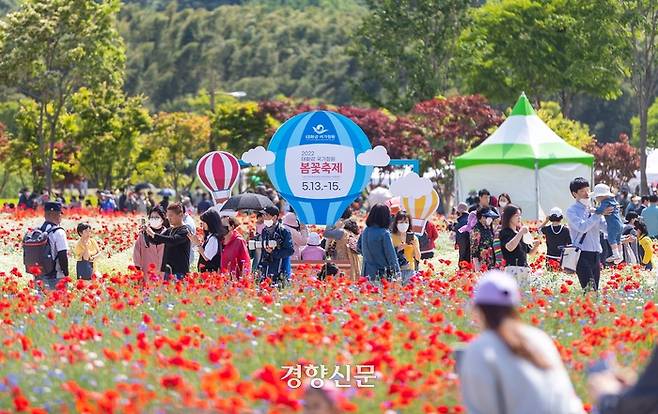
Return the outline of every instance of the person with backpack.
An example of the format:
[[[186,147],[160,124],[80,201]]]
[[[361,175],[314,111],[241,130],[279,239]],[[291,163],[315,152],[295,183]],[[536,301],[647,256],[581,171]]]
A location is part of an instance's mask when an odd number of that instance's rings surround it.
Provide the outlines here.
[[[421,260],[426,260],[430,259],[434,257],[435,243],[439,236],[439,234],[435,224],[431,220],[427,220],[423,233],[419,237],[419,242],[421,254]]]
[[[45,202],[44,207],[44,214],[45,222],[39,227],[34,229],[27,233],[23,240],[24,262],[27,272],[35,276],[35,282],[41,282],[45,288],[54,290],[59,280],[69,276],[68,259],[68,246],[65,230],[61,227],[62,205],[56,202]]]

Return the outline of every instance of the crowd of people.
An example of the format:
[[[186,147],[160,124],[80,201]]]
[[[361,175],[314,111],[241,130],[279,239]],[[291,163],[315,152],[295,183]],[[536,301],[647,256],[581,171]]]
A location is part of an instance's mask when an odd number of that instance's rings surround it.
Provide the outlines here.
[[[564,212],[556,206],[535,231],[523,223],[522,210],[507,193],[493,196],[484,188],[476,196],[456,205],[451,226],[461,266],[484,271],[476,287],[473,300],[475,317],[482,329],[481,334],[455,354],[464,406],[472,413],[526,413],[531,411],[569,413],[583,413],[583,406],[576,394],[554,343],[544,332],[521,322],[516,308],[520,305],[519,281],[524,282],[531,274],[529,257],[537,253],[541,245],[540,236],[545,239],[548,268],[559,267],[564,247],[576,246],[580,252],[576,272],[582,288],[598,288],[601,267],[627,261],[651,269],[653,239],[658,235],[658,196],[639,198],[622,193],[616,196],[606,184],[597,184],[592,190],[586,178],[574,178],[568,189],[575,202]],[[325,263],[318,278],[336,274],[338,269],[331,263],[346,263],[351,277],[356,279],[362,276],[374,282],[384,279],[408,283],[420,269],[422,261],[433,256],[439,231],[430,219],[421,235],[410,232],[410,217],[408,212],[377,203],[369,207],[363,230],[350,207],[334,225],[327,227],[322,234],[301,223],[292,208],[264,191],[275,204],[255,213],[255,231],[243,232],[237,215],[202,204],[209,199],[203,194],[184,195],[179,202],[170,202],[166,195],[156,204],[149,193],[127,192],[115,207],[121,212],[124,206],[133,206],[131,200],[144,198],[146,209],[138,208],[133,213],[144,215],[133,249],[134,270],[141,272],[145,285],[154,281],[178,281],[189,277],[191,271],[223,273],[237,279],[253,273],[261,283],[266,280],[281,288],[289,282],[294,263]],[[655,368],[658,358],[655,352],[647,371],[636,380],[624,380],[612,368],[590,375],[590,390],[600,413],[648,412],[657,406]],[[69,245],[66,232],[61,226],[64,205],[58,201],[44,201],[44,224],[28,233],[25,240],[26,257],[42,261],[45,254],[52,262],[33,273],[44,288],[57,289],[69,274]],[[93,279],[100,250],[88,223],[79,223],[76,228],[79,239],[72,250],[77,278]],[[334,401],[331,390],[308,389],[309,398],[330,408]],[[113,203],[101,193],[98,208],[105,213]],[[203,232],[197,235],[195,217]],[[47,242],[47,253],[42,247],[44,238]]]
[[[553,207],[547,217],[539,225],[535,232],[522,223],[522,209],[514,204],[510,196],[504,193],[495,198],[484,188],[466,201],[458,204],[455,210],[456,217],[451,226],[461,267],[472,267],[479,270],[502,269],[522,280],[526,280],[531,274],[528,257],[537,253],[541,244],[540,238],[544,238],[546,245],[546,266],[550,269],[559,269],[563,249],[568,246],[574,246],[578,249],[579,255],[576,271],[582,288],[598,289],[601,267],[618,265],[622,262],[640,265],[647,270],[653,270],[653,242],[658,236],[658,195],[654,194],[645,197],[629,196],[625,191],[615,195],[605,183],[597,184],[591,191],[589,182],[583,178],[574,178],[568,190],[575,201],[565,213],[558,207]]]

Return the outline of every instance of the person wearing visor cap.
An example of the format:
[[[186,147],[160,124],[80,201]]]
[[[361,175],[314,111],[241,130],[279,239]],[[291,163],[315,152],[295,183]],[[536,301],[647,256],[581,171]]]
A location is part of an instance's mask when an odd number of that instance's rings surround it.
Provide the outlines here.
[[[556,262],[560,262],[562,253],[561,248],[571,244],[571,237],[568,228],[562,223],[563,217],[563,211],[558,207],[553,207],[550,211],[549,216],[546,217],[540,226],[540,232],[545,236],[547,248],[546,258],[547,257],[546,265],[550,269],[551,267],[551,261]]]
[[[61,224],[63,211],[62,204],[57,202],[46,202],[44,205],[44,215],[45,221],[41,227],[42,231],[48,231],[56,228],[56,230],[49,232],[48,237],[52,252],[52,257],[55,258],[55,268],[53,272],[49,274],[40,275],[36,280],[42,280],[45,287],[54,290],[59,280],[69,276],[68,255],[69,246],[66,237],[66,231],[60,227]]]
[[[465,227],[469,227],[474,222],[473,227],[467,229],[470,233],[470,248],[471,258],[473,265],[476,270],[482,269],[486,270],[494,268],[496,263],[493,244],[495,236],[493,226],[493,220],[500,217],[493,209],[487,207],[479,209],[474,213],[469,216],[469,224]]]
[[[261,249],[261,256],[258,266],[258,271],[261,279],[269,278],[273,283],[279,287],[283,287],[289,278],[290,274],[290,257],[294,254],[294,250],[292,236],[289,230],[282,225],[279,219],[280,210],[274,206],[268,206],[263,211],[263,221],[264,225],[259,242]]]
[[[468,413],[481,414],[523,414],[534,413],[579,414],[584,413],[583,404],[576,394],[553,340],[541,330],[522,322],[516,309],[521,299],[517,283],[512,276],[495,269],[484,274],[476,286],[473,300],[475,316],[483,331],[465,347],[459,362],[458,371],[462,399]]]

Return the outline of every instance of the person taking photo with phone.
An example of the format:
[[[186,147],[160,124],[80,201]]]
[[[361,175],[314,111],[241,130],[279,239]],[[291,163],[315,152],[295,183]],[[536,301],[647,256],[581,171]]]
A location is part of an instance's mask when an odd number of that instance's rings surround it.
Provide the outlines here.
[[[395,247],[399,257],[401,255],[405,260],[400,263],[400,267],[402,282],[405,283],[418,271],[416,264],[421,258],[420,244],[418,239],[413,232],[409,232],[410,226],[410,218],[406,211],[399,211],[396,215],[391,226],[391,236],[393,244]]]
[[[188,237],[189,231],[188,227],[183,223],[184,215],[184,209],[182,205],[178,203],[168,204],[166,216],[171,227],[160,233],[156,233],[151,226],[144,226],[143,230],[147,237],[148,242],[154,244],[159,245],[164,244],[163,262],[161,269],[164,274],[164,280],[167,281],[174,275],[178,281],[184,279],[189,270],[190,264],[190,248],[191,244]]]

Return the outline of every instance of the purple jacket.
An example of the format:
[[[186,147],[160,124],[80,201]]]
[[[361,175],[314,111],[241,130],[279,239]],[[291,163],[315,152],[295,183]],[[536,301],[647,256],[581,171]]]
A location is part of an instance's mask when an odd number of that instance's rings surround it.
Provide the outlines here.
[[[311,246],[309,245],[304,248],[301,253],[301,260],[310,260],[319,261],[325,259],[325,250],[318,246]]]

